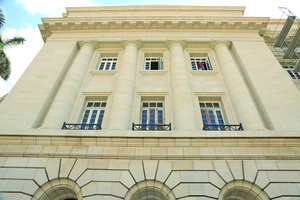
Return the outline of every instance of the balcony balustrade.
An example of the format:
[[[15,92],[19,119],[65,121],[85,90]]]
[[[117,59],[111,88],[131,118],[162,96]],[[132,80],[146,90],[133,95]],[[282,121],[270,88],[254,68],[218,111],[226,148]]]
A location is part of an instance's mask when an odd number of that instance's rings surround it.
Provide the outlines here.
[[[64,121],[63,127],[62,125],[62,129],[71,130],[101,130],[101,126],[100,122],[99,124],[82,124],[66,123]]]
[[[171,131],[171,123],[167,124],[136,124],[132,123],[132,130],[137,131]]]
[[[218,125],[204,124],[203,129],[203,130],[208,131],[243,131],[243,128],[241,123],[238,125],[228,125],[222,124]]]

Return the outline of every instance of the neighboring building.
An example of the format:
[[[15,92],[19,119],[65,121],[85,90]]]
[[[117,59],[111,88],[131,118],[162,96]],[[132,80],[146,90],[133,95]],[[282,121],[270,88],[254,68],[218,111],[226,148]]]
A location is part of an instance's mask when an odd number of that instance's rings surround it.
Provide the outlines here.
[[[45,44],[23,75],[0,105],[0,199],[40,199],[44,200],[75,199],[95,200],[124,199],[128,200],[149,199],[163,200],[188,199],[192,200],[215,199],[225,200],[242,199],[252,200],[257,199],[295,200],[300,198],[300,103],[299,80],[290,78],[273,54],[277,56],[268,40],[273,33],[277,22],[266,17],[243,17],[245,7],[154,6],[129,6],[125,7],[92,7],[68,8],[61,18],[44,18],[39,26]]]

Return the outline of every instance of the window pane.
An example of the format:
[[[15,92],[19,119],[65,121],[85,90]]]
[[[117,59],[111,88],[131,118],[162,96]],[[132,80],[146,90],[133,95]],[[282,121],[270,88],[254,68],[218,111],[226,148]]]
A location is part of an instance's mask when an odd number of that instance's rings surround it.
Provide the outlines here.
[[[156,107],[156,103],[150,103],[150,107]]]
[[[93,105],[92,101],[91,103],[90,101],[87,105],[87,107],[92,107]]]
[[[147,110],[143,110],[143,114],[147,114]]]
[[[212,107],[212,103],[206,103],[206,107]]]
[[[100,103],[98,103],[100,102],[96,103],[95,102],[94,107],[100,107]]]
[[[106,65],[105,70],[109,70],[111,63],[112,62],[108,62]]]
[[[205,107],[205,104],[204,103],[200,103],[200,107]]]
[[[157,107],[163,107],[163,103],[157,103]]]
[[[219,107],[219,103],[213,103],[214,108],[215,107]]]
[[[106,102],[102,102],[101,107],[106,107]]]
[[[143,103],[143,107],[148,107],[148,103]]]

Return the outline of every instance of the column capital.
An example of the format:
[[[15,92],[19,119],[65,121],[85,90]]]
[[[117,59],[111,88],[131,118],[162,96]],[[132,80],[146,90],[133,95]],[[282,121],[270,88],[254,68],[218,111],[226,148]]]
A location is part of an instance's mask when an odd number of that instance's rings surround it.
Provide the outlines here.
[[[126,40],[128,41],[123,41],[123,46],[124,50],[128,45],[135,46],[138,50],[141,46],[141,42],[140,41],[132,40]]]
[[[229,48],[231,42],[225,41],[213,41],[212,44],[212,49],[214,49],[214,50],[218,48],[220,46],[227,46],[225,47]]]
[[[86,45],[90,46],[93,50],[98,48],[99,44],[99,42],[95,40],[93,41],[80,41],[78,42],[80,47],[82,48],[85,44]]]
[[[185,42],[184,41],[176,40],[172,40],[174,41],[169,41],[167,42],[167,46],[169,49],[172,48],[172,47],[178,45],[176,46],[181,46],[183,50],[185,47]]]

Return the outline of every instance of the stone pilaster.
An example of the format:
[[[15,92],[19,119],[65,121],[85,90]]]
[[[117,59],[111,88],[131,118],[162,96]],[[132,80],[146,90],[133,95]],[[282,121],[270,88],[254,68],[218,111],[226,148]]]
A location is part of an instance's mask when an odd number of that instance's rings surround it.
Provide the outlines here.
[[[260,117],[243,79],[228,49],[228,43],[222,41],[214,44],[214,49],[216,53],[218,61],[220,65],[222,74],[224,78],[226,86],[233,104],[234,109],[238,119],[242,124],[245,129],[265,129]]]
[[[169,46],[171,53],[171,74],[172,92],[173,106],[174,126],[175,130],[190,129],[196,129],[196,122],[195,115],[192,98],[192,93],[189,79],[188,74],[186,68],[186,64],[185,62],[183,49],[184,45],[179,41],[174,41],[169,44]]]
[[[112,102],[111,111],[109,121],[108,129],[114,129],[129,130],[131,126],[131,115],[132,109],[136,75],[137,61],[137,53],[139,46],[137,42],[133,41],[127,41],[124,45],[125,50],[123,58],[119,72],[117,83],[116,85]]]
[[[52,105],[49,111],[41,128],[61,128],[64,122],[68,122],[67,121],[74,105],[76,98],[81,86],[87,70],[91,58],[96,47],[96,44],[93,42],[81,42],[81,48],[74,62],[61,85]]]

